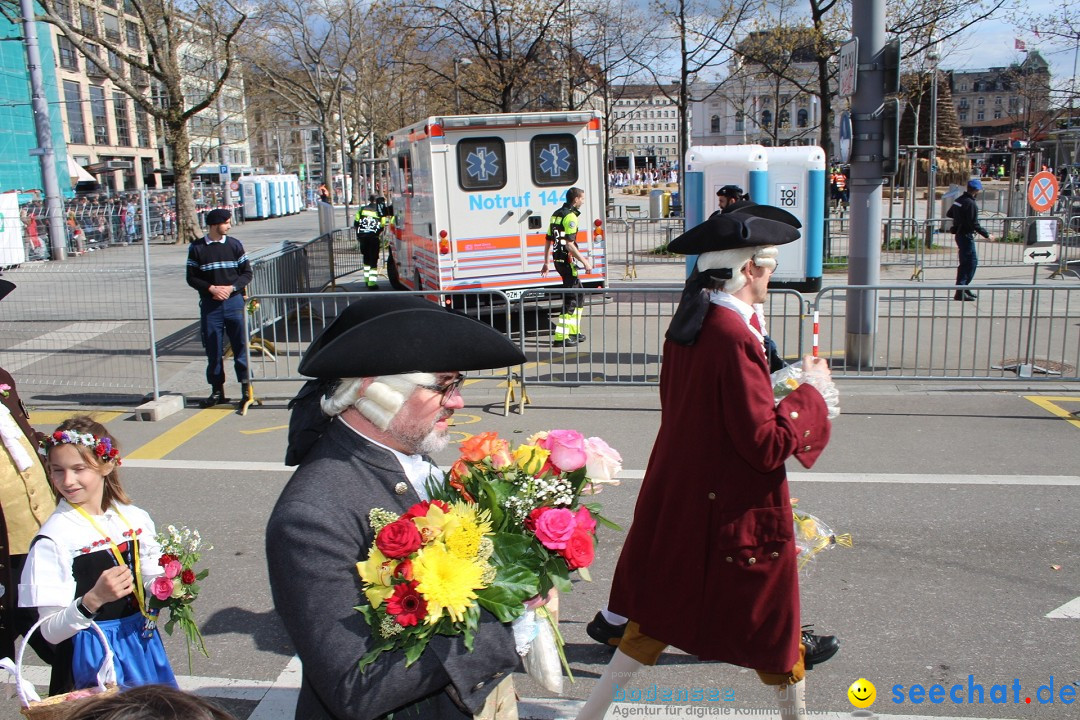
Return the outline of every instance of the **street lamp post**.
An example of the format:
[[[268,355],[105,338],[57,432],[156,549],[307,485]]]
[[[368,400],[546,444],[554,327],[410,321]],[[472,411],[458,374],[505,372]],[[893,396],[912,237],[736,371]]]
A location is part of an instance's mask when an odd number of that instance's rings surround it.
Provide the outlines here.
[[[938,67],[940,56],[940,42],[933,42],[927,57],[931,64],[932,77],[931,84],[929,143],[931,147],[929,151],[927,217],[928,218],[935,218],[936,173],[937,121]]]
[[[459,72],[459,65],[469,66],[474,62],[468,57],[454,58],[454,74],[455,96],[455,114],[460,114],[460,95]]]

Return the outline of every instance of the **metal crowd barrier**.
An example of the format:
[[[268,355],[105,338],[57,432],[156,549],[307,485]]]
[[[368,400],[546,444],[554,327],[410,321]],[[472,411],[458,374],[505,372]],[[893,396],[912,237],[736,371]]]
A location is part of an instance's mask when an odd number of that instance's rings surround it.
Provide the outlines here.
[[[1020,285],[966,286],[979,296],[972,302],[953,300],[958,285],[884,285],[871,287],[839,286],[821,290],[811,306],[820,312],[820,345],[823,356],[833,359],[833,375],[846,378],[913,380],[947,379],[956,380],[995,380],[1016,378],[1064,380],[1080,380],[1077,368],[1080,362],[1080,288],[1063,285]],[[853,292],[869,293],[878,310],[877,326],[867,353],[871,363],[845,357],[847,301]]]

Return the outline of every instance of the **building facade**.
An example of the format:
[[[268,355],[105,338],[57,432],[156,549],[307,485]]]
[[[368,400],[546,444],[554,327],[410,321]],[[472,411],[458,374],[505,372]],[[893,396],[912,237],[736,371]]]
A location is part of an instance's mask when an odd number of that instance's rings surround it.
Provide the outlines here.
[[[631,155],[635,158],[635,167],[640,169],[645,166],[661,167],[678,165],[678,109],[676,104],[669,96],[674,97],[677,91],[673,86],[665,92],[655,85],[642,85],[628,84],[613,88],[611,104],[611,136],[609,154],[616,168],[627,169]]]
[[[1040,140],[1053,123],[1049,103],[1051,77],[1048,64],[1037,50],[1031,50],[1023,62],[982,70],[950,71],[949,82],[959,125],[972,151],[1007,150],[1013,142],[1027,142]]]
[[[30,85],[25,46],[20,40],[23,28],[0,16],[0,192],[41,193],[43,189],[40,160],[30,152],[39,146],[31,103]],[[56,164],[61,192],[71,193],[66,145],[64,137],[52,47],[45,41],[49,36],[48,27],[42,23],[37,23],[46,96],[48,102]]]
[[[161,180],[156,176],[157,146],[150,115],[134,103],[130,96],[111,82],[97,64],[82,55],[54,26],[48,26],[62,98],[64,135],[73,162],[91,174],[104,190],[119,191],[158,186]],[[133,54],[145,56],[147,50],[143,26],[132,5],[124,0],[90,0],[73,3],[68,0],[54,0],[55,11],[70,24],[91,30]],[[127,79],[138,89],[150,90],[150,77],[145,73],[127,66],[117,54],[93,43],[87,43],[88,49],[106,62],[111,69]]]

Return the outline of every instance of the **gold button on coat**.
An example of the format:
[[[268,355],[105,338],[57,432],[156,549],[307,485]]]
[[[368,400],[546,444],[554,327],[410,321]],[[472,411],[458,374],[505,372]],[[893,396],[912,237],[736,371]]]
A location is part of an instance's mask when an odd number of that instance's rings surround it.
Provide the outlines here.
[[[404,482],[398,482],[395,486],[394,490],[397,495],[403,495],[407,492],[408,488],[407,484]]]
[[[808,438],[809,437],[811,433],[810,430],[805,430],[803,436],[804,438]]]
[[[800,414],[796,411],[791,411],[790,414],[790,418],[793,419],[798,419]]]
[[[771,556],[774,560],[775,559],[779,557],[779,553],[775,551],[771,553]]]
[[[707,499],[713,500],[716,498],[716,494],[713,492],[709,492],[707,496],[709,498]]]
[[[754,565],[756,562],[756,558],[754,557],[750,557],[747,561],[748,565]]]

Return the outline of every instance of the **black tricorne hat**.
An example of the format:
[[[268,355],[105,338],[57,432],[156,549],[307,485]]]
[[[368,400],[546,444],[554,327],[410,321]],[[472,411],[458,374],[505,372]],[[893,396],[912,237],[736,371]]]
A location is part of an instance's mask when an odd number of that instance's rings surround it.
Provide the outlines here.
[[[0,279],[0,300],[7,296],[10,292],[16,288],[15,284],[5,280]]]
[[[704,222],[685,232],[670,243],[668,249],[673,253],[695,255],[708,252],[748,247],[779,245],[789,243],[799,238],[800,221],[792,214],[782,209],[766,205],[749,205],[734,212],[712,215]]]
[[[207,227],[226,223],[232,219],[231,213],[227,210],[219,208],[208,211],[206,215],[205,219]]]
[[[502,334],[476,319],[450,311],[420,297],[394,294],[381,294],[351,303],[311,345],[297,368],[303,376],[325,379],[368,377],[415,372],[463,371],[496,368],[519,364],[525,361],[523,353]]]

